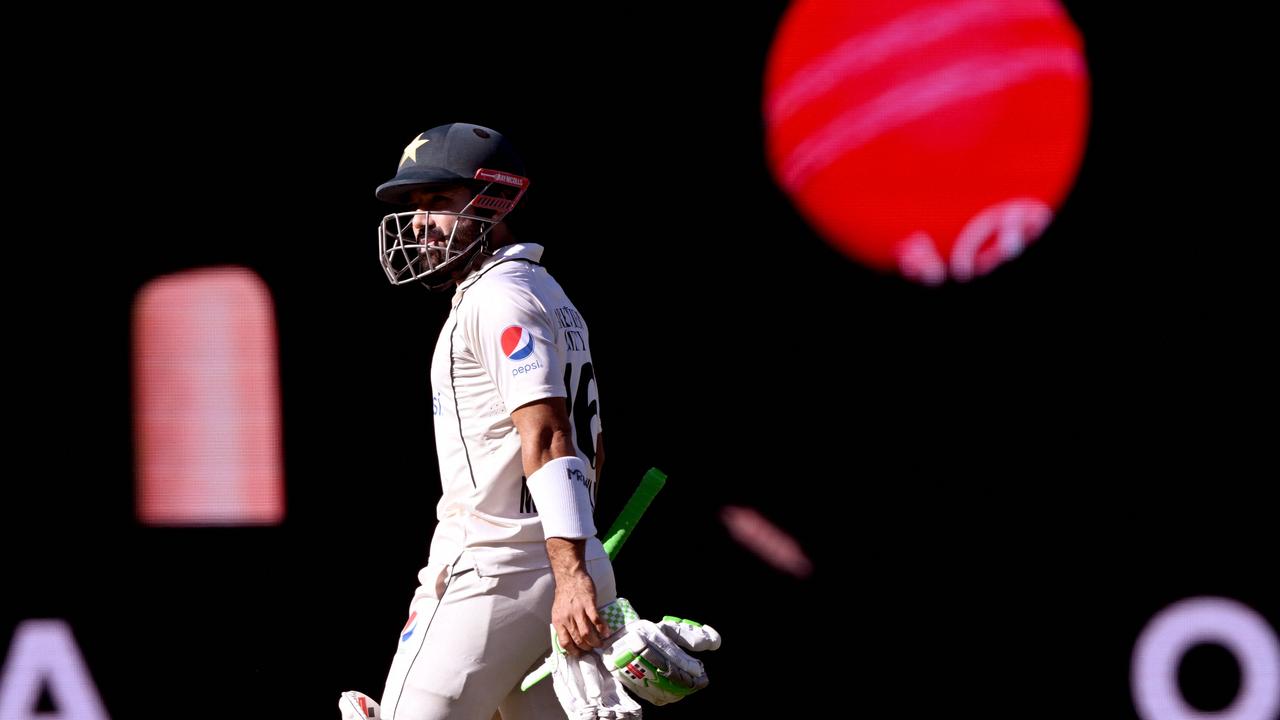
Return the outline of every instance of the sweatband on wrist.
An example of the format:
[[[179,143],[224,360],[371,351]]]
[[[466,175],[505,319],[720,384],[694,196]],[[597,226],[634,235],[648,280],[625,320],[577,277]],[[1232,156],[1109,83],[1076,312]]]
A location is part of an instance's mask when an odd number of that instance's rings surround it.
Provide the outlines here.
[[[558,537],[569,539],[581,539],[594,536],[596,531],[592,516],[593,510],[585,464],[577,455],[552,459],[527,478],[527,487],[532,496],[541,520],[545,538]]]

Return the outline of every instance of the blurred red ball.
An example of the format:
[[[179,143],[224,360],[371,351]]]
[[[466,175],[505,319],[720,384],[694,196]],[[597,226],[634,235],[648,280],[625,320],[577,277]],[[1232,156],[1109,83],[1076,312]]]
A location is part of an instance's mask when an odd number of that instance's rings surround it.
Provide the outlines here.
[[[783,17],[769,56],[764,95],[768,158],[774,176],[807,221],[836,248],[866,265],[934,285],[949,277],[966,281],[1017,255],[1044,230],[1073,184],[1083,152],[1088,114],[1088,77],[1079,32],[1056,0],[904,0],[897,2],[846,2],[839,0],[799,0]]]

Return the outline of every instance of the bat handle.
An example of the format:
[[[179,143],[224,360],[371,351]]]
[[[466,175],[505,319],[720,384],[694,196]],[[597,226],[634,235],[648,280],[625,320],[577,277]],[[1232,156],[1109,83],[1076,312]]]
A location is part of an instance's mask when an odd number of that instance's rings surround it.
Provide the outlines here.
[[[615,559],[622,546],[656,495],[666,483],[667,475],[655,467],[648,469],[637,488],[605,535],[603,545],[610,559]]]

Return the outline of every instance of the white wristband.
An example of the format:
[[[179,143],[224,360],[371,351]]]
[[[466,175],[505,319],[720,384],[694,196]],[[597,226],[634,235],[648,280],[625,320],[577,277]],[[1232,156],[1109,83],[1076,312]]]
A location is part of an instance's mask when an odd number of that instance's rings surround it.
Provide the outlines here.
[[[527,485],[541,519],[545,538],[558,537],[569,539],[580,539],[595,536],[596,530],[593,520],[593,507],[585,463],[577,455],[552,459],[527,478]]]

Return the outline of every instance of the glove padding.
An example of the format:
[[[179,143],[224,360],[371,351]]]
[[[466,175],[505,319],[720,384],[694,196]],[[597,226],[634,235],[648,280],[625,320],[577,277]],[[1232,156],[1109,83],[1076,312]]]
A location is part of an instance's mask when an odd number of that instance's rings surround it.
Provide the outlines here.
[[[702,662],[684,651],[718,650],[721,639],[719,634],[711,627],[669,617],[658,623],[639,619],[630,621],[624,629],[609,637],[601,651],[605,666],[635,695],[656,705],[662,705],[677,701],[707,686],[708,678]]]
[[[358,691],[346,691],[341,694],[339,704],[342,715],[342,720],[381,720],[380,706],[368,696]]]
[[[602,658],[597,652],[585,652],[570,657],[558,643],[555,630],[553,625],[551,631],[552,651],[551,655],[553,687],[557,697],[568,718],[572,720],[641,720],[642,710],[639,704],[626,693],[620,680],[609,671]]]

